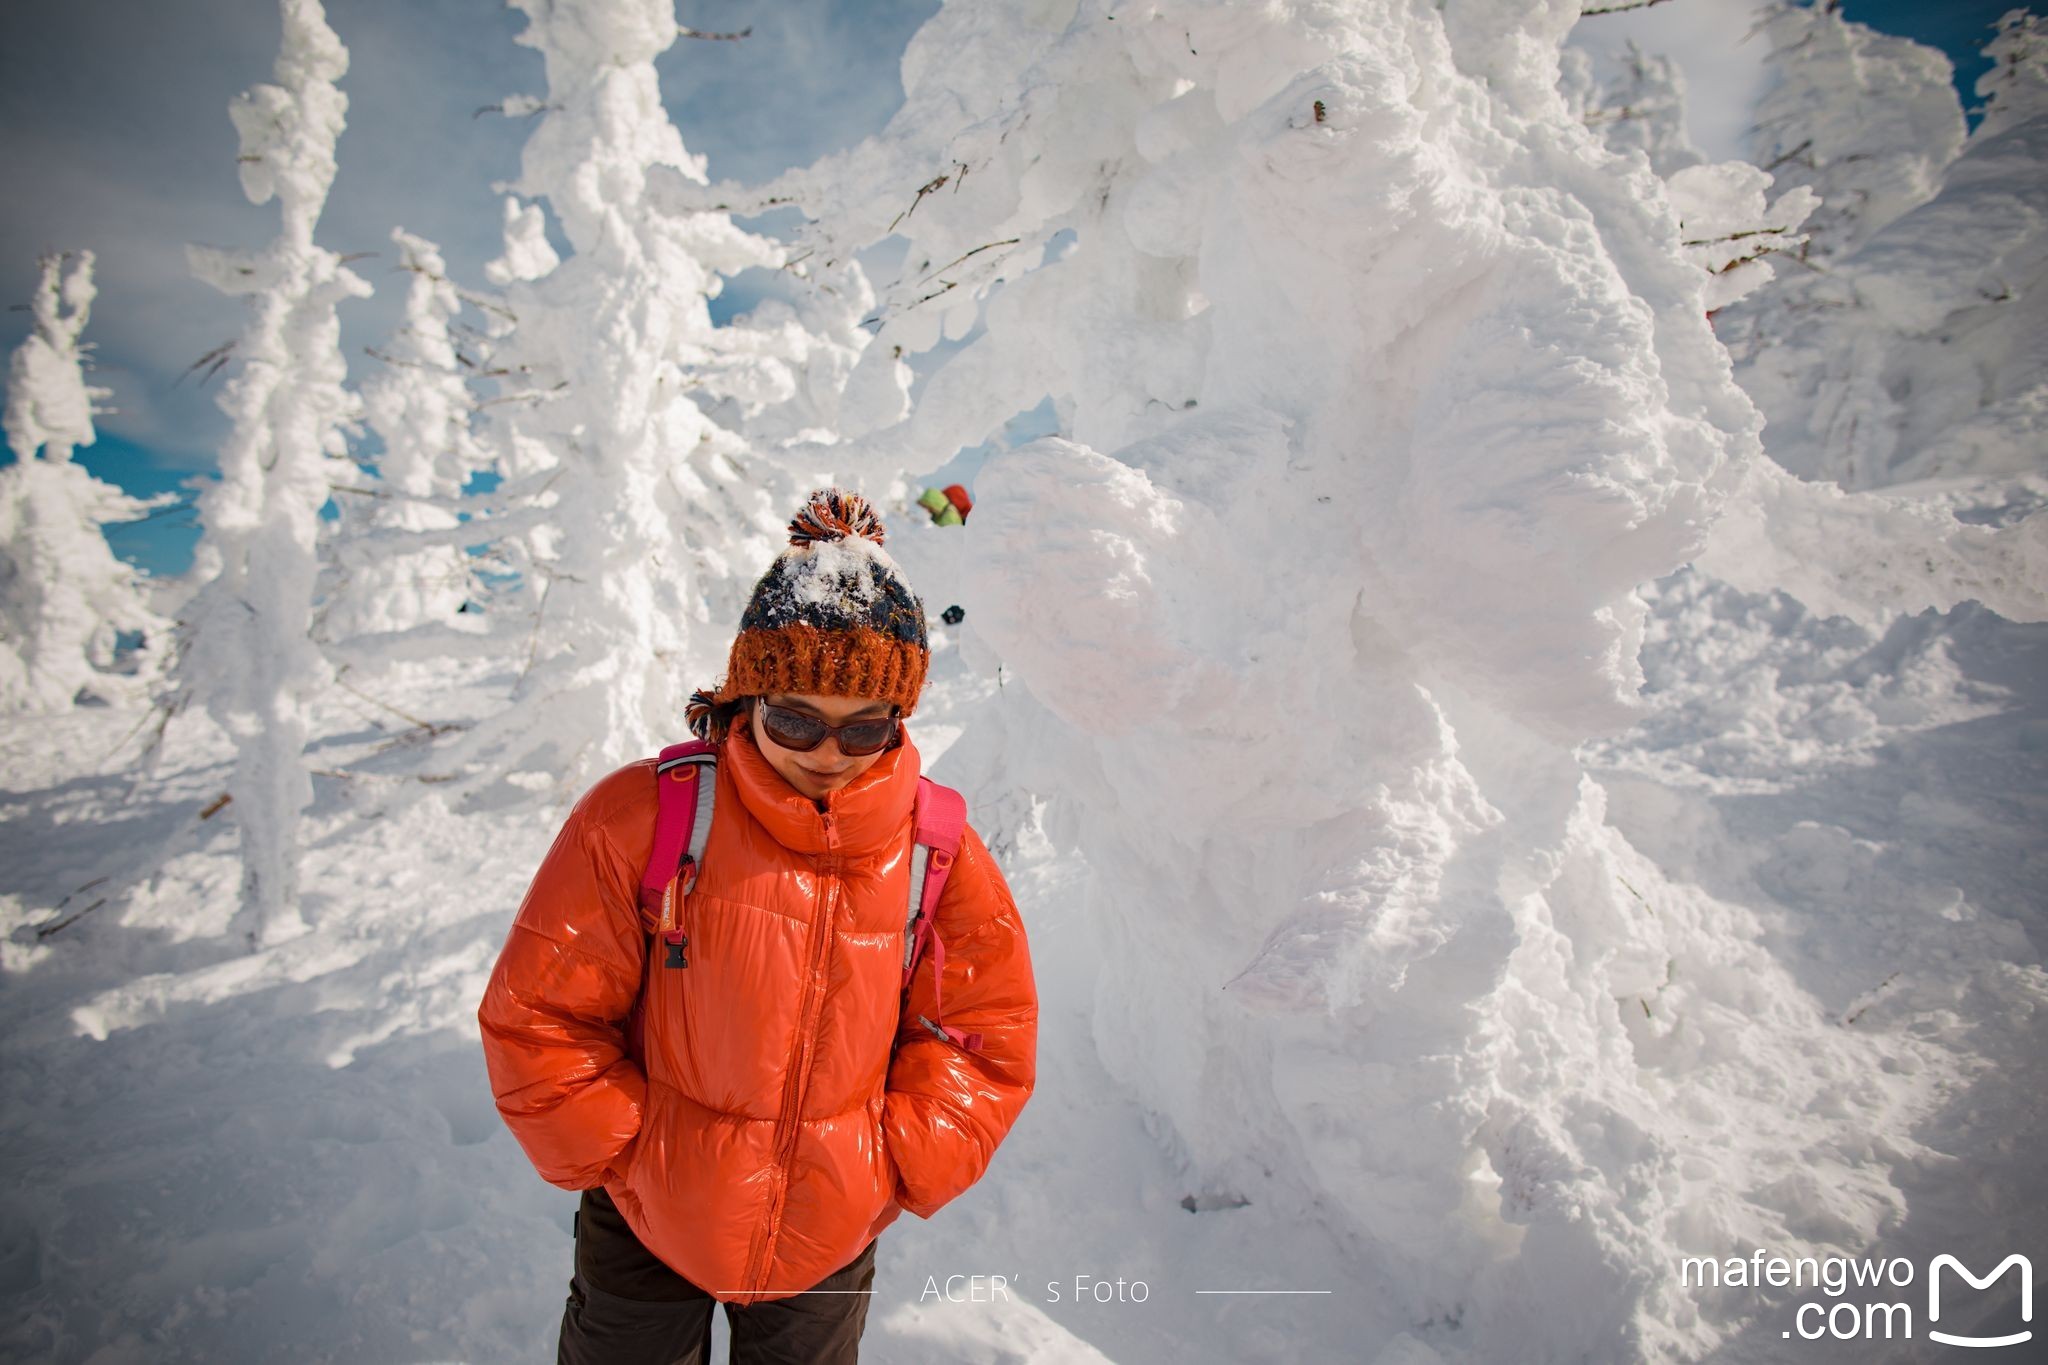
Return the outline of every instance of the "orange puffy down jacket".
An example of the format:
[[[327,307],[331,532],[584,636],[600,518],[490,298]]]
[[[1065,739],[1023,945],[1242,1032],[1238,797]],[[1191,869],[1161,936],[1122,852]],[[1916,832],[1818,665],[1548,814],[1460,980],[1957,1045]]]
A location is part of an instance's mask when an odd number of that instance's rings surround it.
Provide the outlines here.
[[[724,1302],[743,1305],[803,1292],[852,1259],[904,1209],[927,1218],[979,1179],[1034,1089],[1038,1005],[1024,927],[1004,877],[975,831],[966,828],[934,919],[944,949],[943,1022],[983,1036],[981,1050],[966,1052],[917,1023],[934,1012],[931,953],[924,954],[899,1018],[918,751],[908,738],[819,804],[786,783],[739,724],[719,748],[715,816],[699,874],[680,911],[689,965],[669,969],[638,905],[638,884],[652,849],[657,806],[655,759],[633,763],[604,777],[577,802],[533,879],[487,985],[477,1018],[497,1108],[544,1180],[570,1190],[604,1186],[646,1248],[687,1279]],[[626,1054],[626,1019],[645,981],[643,1067]]]

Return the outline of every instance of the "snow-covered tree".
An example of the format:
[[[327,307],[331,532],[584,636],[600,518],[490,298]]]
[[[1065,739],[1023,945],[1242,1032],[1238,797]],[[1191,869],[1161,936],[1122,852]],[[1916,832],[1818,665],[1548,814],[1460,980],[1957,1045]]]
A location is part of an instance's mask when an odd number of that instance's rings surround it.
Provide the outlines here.
[[[1942,171],[1963,143],[1965,124],[1948,57],[1936,49],[1847,20],[1833,4],[1798,5],[1782,0],[1760,20],[1770,83],[1757,106],[1752,160],[1772,174],[1779,189],[1809,185],[1823,200],[1808,222],[1808,258],[1823,262],[1852,251],[1880,227],[1934,195]]]
[[[95,443],[95,407],[109,392],[86,382],[84,332],[95,292],[91,251],[45,255],[30,308],[33,328],[10,359],[4,426],[16,462],[0,470],[0,709],[13,711],[65,709],[83,694],[107,699],[136,697],[160,662],[169,625],[148,603],[146,576],[113,554],[101,531],[102,525],[136,520],[175,495],[139,500],[95,478],[71,457],[75,448]],[[144,644],[117,667],[117,639],[122,632],[140,633]]]
[[[1798,185],[1771,199],[1772,176],[1744,162],[1688,164],[1668,176],[1667,185],[1672,204],[1679,216],[1685,252],[1711,276],[1703,303],[1710,314],[1756,290],[1775,276],[1770,256],[1799,249],[1807,239],[1800,228],[1819,200],[1810,188]]]
[[[1978,78],[1974,91],[1986,101],[1982,120],[1972,140],[1989,140],[2009,129],[2048,114],[2048,21],[2021,8],[2004,13],[1996,25],[1996,35],[1985,47],[1985,54],[1993,63],[1992,69]]]
[[[503,650],[508,630],[522,655],[511,704],[435,755],[480,779],[502,777],[571,794],[607,767],[675,739],[689,692],[721,668],[734,619],[803,487],[803,470],[784,469],[749,442],[748,423],[760,422],[763,441],[829,439],[820,423],[848,424],[833,396],[867,339],[854,325],[869,297],[855,267],[822,281],[840,292],[802,310],[770,311],[753,326],[714,328],[708,306],[729,273],[785,263],[779,244],[739,229],[725,211],[679,203],[683,189],[706,178],[662,107],[654,59],[678,37],[673,0],[512,0],[529,20],[519,40],[544,58],[546,98],[507,101],[506,109],[539,116],[506,207],[506,253],[488,271],[504,292],[492,368],[500,372],[488,436],[507,477],[477,529],[520,577],[492,603],[493,636],[451,648]],[[552,214],[570,251],[564,259],[547,239],[543,211]]]
[[[471,429],[476,404],[451,326],[465,307],[437,246],[400,228],[392,230],[402,270],[410,273],[404,320],[377,358],[385,367],[361,387],[366,424],[382,443],[374,479],[366,475],[337,494],[339,516],[327,531],[324,558],[328,581],[318,613],[315,635],[327,643],[401,632],[426,622],[450,622],[467,602],[482,597],[473,559],[449,532],[463,524],[456,507],[471,476],[492,463]],[[356,639],[358,651],[375,643]]]
[[[708,409],[725,424],[745,431],[752,442],[773,446],[800,444],[829,445],[900,420],[908,408],[909,369],[879,348],[870,350],[862,323],[875,310],[876,294],[857,262],[813,270],[801,262],[789,268],[800,282],[785,296],[768,297],[720,333],[728,355],[747,358],[748,384],[728,383],[728,399]]]
[[[1996,63],[1977,88],[1989,101],[1984,119],[1957,156],[1937,164],[1936,194],[1874,230],[1857,247],[1833,256],[1825,273],[1793,271],[1724,314],[1722,332],[1738,362],[1738,376],[1770,420],[1766,438],[1774,457],[1794,471],[1856,491],[1936,478],[1998,478],[2040,471],[2048,437],[2048,187],[2048,101],[2041,97],[2044,49],[2031,19],[2009,14],[1988,49]],[[1920,164],[1944,155],[1946,135],[1929,146],[1894,149],[1891,161]]]
[[[219,398],[233,425],[221,454],[221,478],[198,499],[204,533],[194,571],[202,583],[188,613],[190,636],[178,663],[178,708],[198,700],[235,741],[236,759],[228,790],[241,836],[245,883],[234,926],[253,946],[275,942],[305,930],[297,895],[298,823],[313,794],[303,758],[309,697],[325,680],[320,655],[310,636],[320,515],[333,483],[358,473],[346,456],[344,427],[356,418],[360,402],[346,389],[336,309],[341,300],[368,295],[370,287],[312,236],[334,175],[348,98],[335,85],[347,70],[347,51],[327,24],[319,0],[281,0],[283,35],[273,83],[253,87],[229,106],[240,140],[240,183],[252,204],[278,200],[283,230],[266,248],[250,251],[187,248],[194,273],[224,292],[249,298],[249,321],[234,350],[239,364]]]
[[[1685,133],[1686,82],[1679,65],[1666,55],[1645,53],[1631,40],[1613,75],[1603,83],[1596,78],[1593,59],[1583,48],[1567,47],[1561,54],[1561,87],[1569,106],[1616,151],[1632,147],[1644,151],[1656,172],[1666,177],[1706,159]]]
[[[109,391],[89,384],[85,377],[85,346],[80,340],[97,293],[93,278],[95,256],[89,251],[44,254],[40,262],[38,284],[29,306],[33,329],[11,356],[4,427],[9,448],[24,461],[39,451],[52,463],[69,462],[76,447],[92,445],[97,438],[92,420]]]
[[[1567,46],[1560,55],[1560,90],[1567,104],[1610,150],[1623,154],[1639,150],[1666,184],[1679,218],[1686,252],[1711,276],[1703,303],[1709,315],[1758,288],[1775,274],[1769,256],[1802,248],[1808,238],[1798,230],[1820,201],[1811,189],[1798,183],[1771,196],[1773,176],[1746,162],[1708,163],[1684,128],[1685,81],[1676,63],[1664,55],[1645,53],[1631,41],[1617,69],[1604,84],[1596,78],[1593,57],[1583,49]]]
[[[1923,582],[1873,574],[1892,602],[1954,601],[1991,554],[1962,527],[1800,486],[1762,457],[1758,421],[1705,317],[1711,276],[1688,254],[1672,195],[1644,158],[1612,156],[1559,93],[1559,45],[1578,4],[1083,3],[947,5],[914,38],[902,61],[907,100],[883,135],[759,187],[709,186],[686,203],[803,207],[802,248],[830,263],[897,233],[909,240],[904,275],[879,291],[877,346],[914,355],[957,340],[906,419],[832,451],[840,476],[939,464],[1049,397],[1060,432],[989,459],[966,534],[907,535],[891,548],[923,591],[966,604],[962,652],[1005,683],[1002,706],[947,752],[950,773],[970,789],[1023,794],[993,811],[996,842],[1045,834],[1087,870],[1067,892],[1101,944],[1093,1039],[1108,1069],[1152,1114],[1185,1187],[1324,1223],[1350,1260],[1342,1275],[1389,1288],[1399,1318],[1458,1322],[1459,1359],[1519,1359],[1543,1303],[1569,1297],[1570,1324],[1549,1316],[1543,1359],[1678,1357],[1710,1345],[1712,1328],[1674,1277],[1674,1245],[1728,1247],[1784,1224],[1777,1175],[1861,1163],[1868,1134],[1846,1117],[1794,1157],[1757,1142],[1708,1102],[1674,1115],[1629,1053],[1616,1003],[1657,988],[1691,930],[1638,909],[1625,890],[1642,860],[1612,826],[1577,746],[1637,715],[1643,581],[1702,560],[1799,545],[1819,566],[1800,587],[1849,598],[1879,543],[1968,547]],[[1753,1034],[1734,990],[1713,1008],[1731,1096],[1764,1079],[1743,1069]],[[1734,1147],[1756,1182],[1744,1199],[1676,1154],[1708,1144]],[[1828,1038],[1791,1064],[1817,1083],[1859,1045]],[[1896,1208],[1894,1190],[1862,1184],[1856,1217]],[[1267,1353],[1251,1329],[1218,1353]],[[1701,1215],[1675,1228],[1670,1211],[1698,1196]]]

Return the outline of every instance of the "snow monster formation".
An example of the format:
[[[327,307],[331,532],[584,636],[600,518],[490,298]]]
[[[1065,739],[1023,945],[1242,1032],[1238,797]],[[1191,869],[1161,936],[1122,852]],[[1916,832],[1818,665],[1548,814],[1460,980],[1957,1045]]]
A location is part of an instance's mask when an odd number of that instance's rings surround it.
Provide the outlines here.
[[[1869,1084],[1895,1049],[1833,1026],[1767,950],[1756,913],[1664,875],[1616,831],[1578,748],[1635,720],[1646,605],[1633,589],[1688,564],[1872,617],[1976,597],[2020,620],[2044,614],[2040,528],[1959,527],[1946,512],[1803,484],[1763,457],[1759,419],[1706,320],[1708,280],[1648,159],[1605,149],[1560,95],[1559,50],[1578,0],[949,4],[915,37],[902,62],[908,101],[882,136],[760,187],[709,186],[695,202],[740,211],[793,200],[812,218],[804,244],[829,263],[897,232],[911,242],[902,278],[880,292],[877,343],[911,354],[959,341],[904,420],[834,453],[842,476],[941,461],[1049,397],[1064,434],[999,454],[980,473],[973,531],[906,542],[909,572],[943,599],[972,602],[963,646],[1006,683],[1000,718],[976,717],[953,777],[1041,795],[1046,833],[1089,866],[1079,913],[1102,939],[1094,1039],[1111,1070],[1155,1115],[1190,1184],[1334,1227],[1353,1257],[1333,1278],[1386,1293],[1415,1327],[1382,1361],[1647,1359],[1699,1355],[1756,1304],[1679,1285],[1679,1257],[1865,1241],[1901,1210],[1889,1149],[1870,1144],[1930,1106],[1924,1087]],[[1247,1321],[1232,1349],[1250,1359],[1274,1341]]]

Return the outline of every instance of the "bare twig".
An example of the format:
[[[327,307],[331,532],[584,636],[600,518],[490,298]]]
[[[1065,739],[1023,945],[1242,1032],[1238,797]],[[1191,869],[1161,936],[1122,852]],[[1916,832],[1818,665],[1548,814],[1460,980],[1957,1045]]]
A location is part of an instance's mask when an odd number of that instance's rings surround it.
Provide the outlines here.
[[[352,772],[338,769],[308,769],[310,775],[345,781],[380,781],[399,782],[416,781],[424,783],[442,782],[454,780],[455,774],[387,774]]]
[[[920,285],[959,264],[985,251],[999,247],[1017,245],[1021,238],[1010,238],[983,244],[973,248],[941,266],[929,271],[912,285]]]
[[[562,380],[547,390],[531,390],[497,396],[479,401],[475,406],[476,411],[508,402],[525,401],[537,404],[547,401],[553,395],[568,387],[568,380]]]
[[[169,719],[166,703],[159,702],[152,705],[151,710],[138,717],[136,723],[110,748],[96,761],[96,767],[111,758],[125,746],[159,710],[165,711],[165,720]]]
[[[147,761],[159,753],[165,741],[169,721],[182,710],[189,698],[189,691],[177,695],[163,705],[160,718],[148,740],[143,746],[140,757]],[[179,655],[175,651],[169,667],[175,668]],[[174,651],[179,648],[174,636]]]
[[[104,530],[112,531],[140,525],[162,517],[195,510],[196,506],[195,500],[189,496],[182,496],[181,500],[165,504],[133,520],[106,524]]]
[[[1718,275],[1727,273],[1742,265],[1759,260],[1766,256],[1784,255],[1780,248],[1767,244],[1757,250],[1736,258],[1717,268],[1711,269],[1709,273]]]
[[[515,693],[523,684],[534,663],[539,635],[548,599],[554,580],[550,576],[541,593],[521,670],[514,684]]]
[[[735,32],[716,32],[702,31],[679,25],[677,31],[679,37],[710,41],[736,41],[744,39],[751,34],[751,26]]]
[[[45,939],[74,923],[90,912],[99,908],[107,903],[107,899],[103,897],[68,917],[37,928],[36,935],[38,940]]]
[[[1796,158],[1811,149],[1813,141],[1810,137],[1791,149],[1782,154],[1762,168],[1767,172],[1774,171],[1780,166]]]
[[[1666,0],[1628,0],[1624,3],[1585,8],[1581,10],[1581,17],[1622,12],[1648,8],[1666,2]]]
[[[1709,239],[1690,239],[1682,241],[1683,246],[1701,246],[1735,241],[1754,236],[1782,234],[1789,230],[1785,227],[1779,226],[1744,230]]]
[[[352,665],[343,664],[332,680],[347,691],[365,701],[401,718],[417,729],[425,730],[431,737],[459,727],[454,723],[439,723],[422,720],[392,705],[365,693],[346,682],[343,676]]]
[[[397,367],[411,368],[434,374],[443,374],[447,372],[425,363],[394,356],[374,346],[365,345],[363,350],[366,355],[383,363]]]
[[[563,106],[557,103],[545,103],[531,100],[521,102],[521,107],[509,110],[504,103],[491,104],[480,107],[474,111],[473,118],[479,118],[487,113],[496,113],[510,117],[530,117],[538,113],[560,110]]]
[[[89,880],[73,890],[62,899],[54,909],[59,910],[73,898],[82,893],[104,883],[110,879],[111,874],[107,874]]]
[[[1590,110],[1583,115],[1582,122],[1589,127],[1597,127],[1604,124],[1624,121],[1643,116],[1630,105],[1622,105],[1613,108]]]
[[[209,819],[230,803],[233,798],[232,793],[223,793],[201,810],[199,819],[204,820]]]
[[[1879,1002],[1882,992],[1902,973],[1896,969],[1866,995],[1870,997],[1866,1002],[1847,1015],[1842,1021],[1844,1025],[1853,1025],[1873,1005]]]
[[[472,291],[458,286],[456,293],[464,302],[485,311],[494,313],[514,323],[518,321],[517,315],[510,310]]]
[[[200,357],[184,370],[173,384],[174,389],[193,373],[205,367],[205,372],[197,382],[202,386],[227,363],[239,339],[230,339]]]
[[[982,244],[941,265],[928,270],[911,283],[910,287],[915,288],[939,276],[941,272],[948,270],[983,252],[997,248],[1017,245],[1022,238],[1010,238]],[[896,311],[907,311],[957,288],[961,281],[941,279],[939,288],[923,294],[904,305],[901,310],[885,307],[861,321],[858,325],[865,327],[879,325]]]
[[[925,197],[943,187],[952,179],[952,173],[942,173],[926,183],[918,189],[911,205],[896,216],[892,221],[887,231],[893,231],[897,224],[912,214]]]

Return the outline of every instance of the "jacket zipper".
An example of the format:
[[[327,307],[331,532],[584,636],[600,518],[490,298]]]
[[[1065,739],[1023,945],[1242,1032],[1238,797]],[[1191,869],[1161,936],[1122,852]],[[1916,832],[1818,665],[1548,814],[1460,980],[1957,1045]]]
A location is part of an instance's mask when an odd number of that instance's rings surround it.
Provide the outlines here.
[[[836,867],[834,872],[821,877],[824,893],[813,922],[809,958],[800,1005],[797,1050],[785,1087],[782,1130],[777,1139],[776,1180],[756,1269],[748,1279],[750,1299],[765,1290],[779,1229],[778,1222],[785,1200],[793,1151],[800,1124],[801,1105],[808,1086],[809,1065],[815,1039],[811,1014],[816,980],[830,933],[830,920],[836,897]],[[834,842],[833,815],[823,815],[828,857],[832,852]]]

